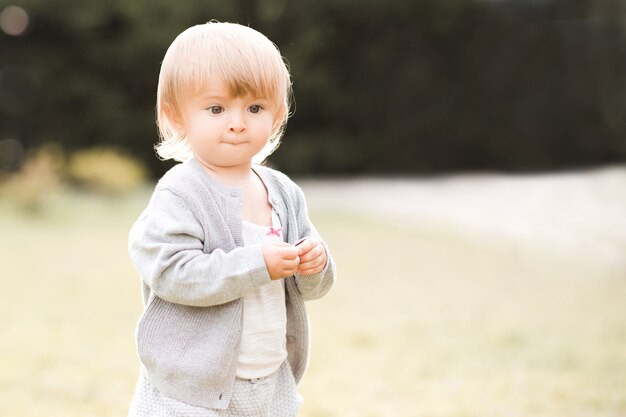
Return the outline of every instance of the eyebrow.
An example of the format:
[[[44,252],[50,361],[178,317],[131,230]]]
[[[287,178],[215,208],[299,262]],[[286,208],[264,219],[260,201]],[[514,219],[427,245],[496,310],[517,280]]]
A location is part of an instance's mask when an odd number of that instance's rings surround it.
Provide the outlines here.
[[[200,95],[195,99],[202,101],[213,101],[211,100],[223,101],[232,99],[237,98],[230,95],[216,94],[206,94],[204,95]],[[272,100],[268,98],[262,97],[258,97],[251,95],[251,101],[255,101],[272,102]]]
[[[205,94],[197,96],[197,99],[202,100],[211,100],[215,99],[222,100],[231,98],[231,96],[230,95],[216,94]]]

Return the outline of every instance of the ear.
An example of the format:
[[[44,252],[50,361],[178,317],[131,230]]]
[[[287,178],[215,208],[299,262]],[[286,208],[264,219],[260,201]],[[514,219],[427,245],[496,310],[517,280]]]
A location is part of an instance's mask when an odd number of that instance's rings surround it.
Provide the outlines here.
[[[286,103],[283,103],[277,111],[276,111],[274,119],[273,127],[273,131],[275,132],[283,125],[287,118],[287,107]]]
[[[165,116],[171,125],[173,127],[181,132],[184,132],[184,126],[183,119],[178,110],[174,106],[169,103],[163,103],[162,110]]]

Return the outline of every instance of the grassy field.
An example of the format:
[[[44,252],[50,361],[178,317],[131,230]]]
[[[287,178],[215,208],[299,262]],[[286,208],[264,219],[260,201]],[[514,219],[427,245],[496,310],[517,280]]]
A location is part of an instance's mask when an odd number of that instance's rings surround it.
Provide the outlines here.
[[[624,269],[586,263],[584,259],[551,259],[497,245],[480,244],[452,233],[411,226],[328,207],[316,209],[311,216],[333,250],[339,273],[337,285],[326,298],[308,304],[313,332],[311,364],[299,390],[305,398],[302,417],[389,417],[544,416],[626,416],[626,275]],[[7,201],[0,201],[0,252],[2,256],[0,319],[0,415],[13,417],[48,416],[125,416],[138,372],[133,331],[141,310],[139,279],[126,254],[126,232],[148,198],[147,191],[116,199],[64,193],[53,198],[39,216],[23,214]]]

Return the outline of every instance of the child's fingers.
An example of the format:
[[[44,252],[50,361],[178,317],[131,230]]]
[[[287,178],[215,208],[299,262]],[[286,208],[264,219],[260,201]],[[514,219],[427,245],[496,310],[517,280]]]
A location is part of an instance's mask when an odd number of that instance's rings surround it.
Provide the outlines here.
[[[301,256],[307,253],[312,249],[313,249],[318,242],[310,238],[306,238],[302,240],[298,242],[297,242],[295,247],[299,250],[298,254]]]
[[[298,272],[305,275],[309,275],[318,273],[322,271],[327,261],[326,256],[322,253],[321,255],[310,260],[303,262],[302,258],[300,259],[300,263],[298,266]]]
[[[299,250],[298,248],[294,246],[284,242],[269,242],[264,244],[269,248],[267,249],[273,253],[281,259],[293,259],[298,256]]]
[[[274,280],[279,279],[293,275],[298,271],[299,259],[297,256],[293,259],[282,259],[273,265],[270,271],[270,278]]]
[[[280,255],[283,260],[293,260],[297,258],[299,258],[299,249],[290,245],[288,246],[282,247],[278,250],[280,250]]]
[[[262,245],[264,258],[271,280],[280,279],[284,277],[293,275],[297,270],[300,260],[298,254],[298,249],[291,245],[280,242],[273,243],[266,243]]]
[[[278,250],[284,248],[289,248],[293,249],[293,245],[291,245],[285,242],[279,241],[270,241],[263,244]]]
[[[293,272],[293,271],[297,270],[298,267],[300,263],[300,259],[296,256],[295,258],[283,261],[284,267],[288,270]]]
[[[298,272],[303,275],[313,275],[322,271],[326,263],[327,259],[324,246],[317,240],[310,238],[308,238],[296,247],[300,248],[299,254],[300,256],[300,263],[298,267]]]
[[[281,274],[283,277],[290,276],[297,272],[299,263],[299,259],[296,255],[296,258],[287,260],[283,260],[281,263]]]
[[[305,252],[301,250],[299,251],[300,259],[300,263],[306,263],[311,261],[321,256],[325,253],[325,250],[321,243],[314,241],[308,241],[312,243],[312,245],[310,249]]]

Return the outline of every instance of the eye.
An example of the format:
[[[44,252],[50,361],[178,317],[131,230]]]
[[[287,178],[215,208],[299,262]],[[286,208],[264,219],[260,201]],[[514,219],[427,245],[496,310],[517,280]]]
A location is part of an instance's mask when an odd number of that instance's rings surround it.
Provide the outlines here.
[[[209,111],[213,114],[219,114],[223,112],[225,110],[220,106],[215,105],[208,108]]]
[[[260,112],[262,110],[262,106],[258,105],[251,105],[249,108],[249,110],[250,112],[255,114]]]

